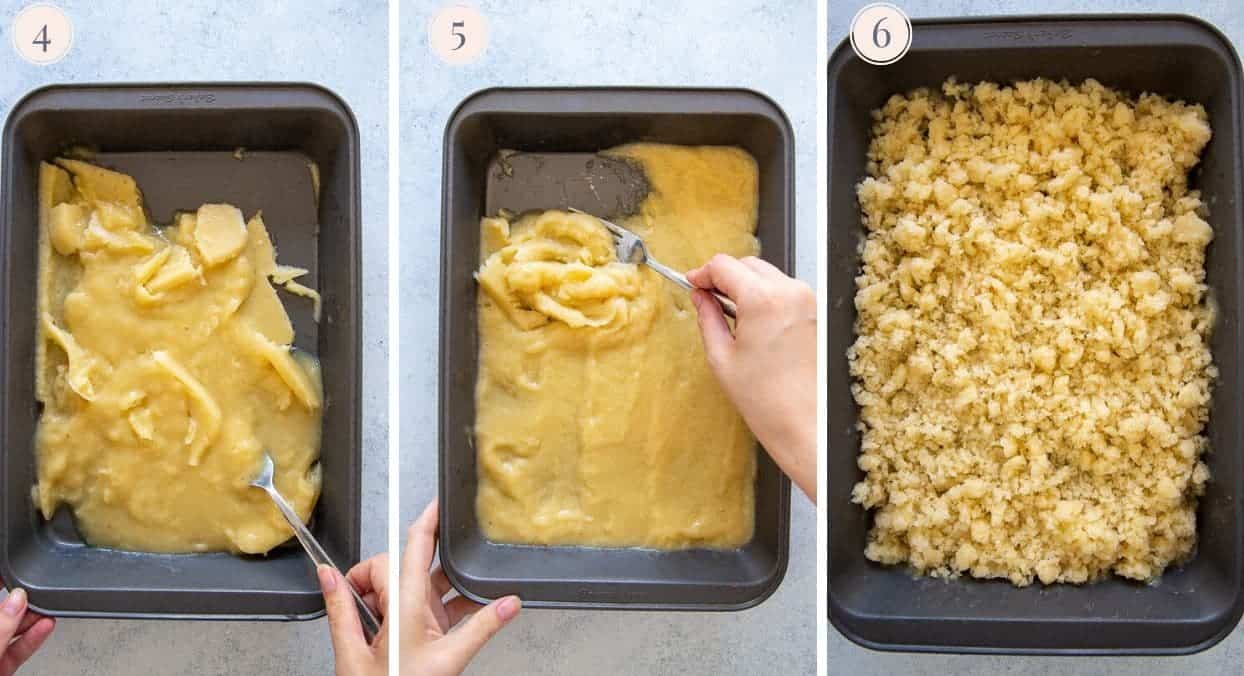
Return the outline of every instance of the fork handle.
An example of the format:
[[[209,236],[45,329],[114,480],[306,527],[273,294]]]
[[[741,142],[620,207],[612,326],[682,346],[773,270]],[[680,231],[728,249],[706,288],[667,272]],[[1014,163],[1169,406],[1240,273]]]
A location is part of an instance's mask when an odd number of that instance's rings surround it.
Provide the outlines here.
[[[686,290],[691,291],[697,288],[688,281],[685,275],[649,257],[645,262],[650,268]],[[706,289],[715,298],[727,316],[737,319],[736,310],[736,303],[715,289]]]
[[[352,582],[340,570],[315,538],[305,526],[296,513],[277,491],[265,489],[290,526],[309,557],[318,566],[324,564],[334,569],[345,583],[357,606],[367,641],[370,643],[379,631],[380,623],[360,595]]]

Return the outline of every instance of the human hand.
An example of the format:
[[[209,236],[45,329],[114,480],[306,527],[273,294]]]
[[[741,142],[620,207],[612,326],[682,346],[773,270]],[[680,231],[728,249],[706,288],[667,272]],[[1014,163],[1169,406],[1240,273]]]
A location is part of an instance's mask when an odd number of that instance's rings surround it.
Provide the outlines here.
[[[335,659],[336,676],[386,676],[388,672],[388,624],[385,615],[388,604],[388,554],[382,553],[359,563],[349,570],[344,578],[331,566],[321,565],[316,570],[324,596]],[[366,639],[358,611],[347,584],[347,579],[354,584],[363,600],[381,622],[379,631],[369,646]]]
[[[400,611],[402,616],[401,673],[405,676],[453,676],[461,673],[486,642],[518,614],[521,604],[517,596],[506,596],[483,607],[462,596],[454,596],[448,600],[452,587],[440,566],[432,567],[437,538],[438,504],[433,500],[410,528],[401,571]]]
[[[803,282],[790,278],[768,262],[752,257],[737,259],[720,253],[700,268],[687,272],[687,279],[699,289],[692,291],[708,364],[753,433],[779,466],[815,504],[816,498],[816,382],[817,303],[815,293]],[[717,289],[737,304],[737,316],[733,335],[719,304],[704,289]]]
[[[55,627],[55,620],[29,610],[25,590],[18,588],[11,591],[0,605],[0,667],[0,676],[12,676],[43,644]]]

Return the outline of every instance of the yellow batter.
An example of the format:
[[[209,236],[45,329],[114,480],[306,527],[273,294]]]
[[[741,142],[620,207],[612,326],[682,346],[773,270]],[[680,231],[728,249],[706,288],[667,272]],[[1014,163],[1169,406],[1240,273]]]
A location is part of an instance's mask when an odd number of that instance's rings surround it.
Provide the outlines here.
[[[479,272],[480,367],[476,391],[479,482],[476,510],[487,538],[497,542],[602,546],[636,546],[667,549],[741,546],[753,536],[755,440],[708,370],[689,294],[647,268],[617,262],[610,236],[596,218],[554,210],[517,219],[485,218],[482,223],[482,266]],[[637,144],[617,148],[608,154],[629,158],[643,167],[651,189],[638,215],[620,223],[643,237],[653,257],[679,270],[697,267],[719,251],[739,256],[757,254],[758,170],[752,157],[738,148]]]
[[[133,178],[83,162],[63,159],[41,166],[36,398],[43,404],[37,435],[38,482],[33,495],[46,519],[64,502],[72,508],[84,538],[93,545],[152,552],[230,551],[262,554],[290,537],[292,532],[263,491],[247,487],[265,448],[274,458],[276,486],[305,521],[319,495],[320,378],[314,360],[290,351],[294,331],[268,276],[297,274],[276,264],[273,247],[259,214],[245,223],[240,211],[229,205],[204,205],[195,213],[179,214],[176,224],[158,229],[148,222]]]

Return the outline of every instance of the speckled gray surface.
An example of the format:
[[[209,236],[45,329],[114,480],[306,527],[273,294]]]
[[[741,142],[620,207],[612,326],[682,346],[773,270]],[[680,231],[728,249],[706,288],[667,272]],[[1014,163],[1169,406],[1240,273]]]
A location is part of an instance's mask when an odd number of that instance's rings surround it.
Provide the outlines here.
[[[770,95],[785,109],[795,129],[797,154],[798,275],[815,281],[815,79],[816,11],[812,0],[792,2],[580,2],[576,0],[546,0],[542,2],[470,2],[489,18],[493,32],[487,49],[476,64],[458,67],[443,65],[427,48],[427,24],[441,2],[403,3],[401,28],[402,168],[401,292],[402,519],[407,524],[436,493],[436,414],[437,304],[441,145],[445,122],[457,103],[475,90],[498,85],[685,85],[750,87]],[[794,498],[789,572],[776,594],[757,608],[739,613],[691,614],[528,610],[486,647],[468,672],[478,674],[701,674],[813,673],[815,666],[815,511],[801,495]]]
[[[831,626],[828,630],[827,649],[829,673],[857,676],[903,674],[939,676],[943,674],[980,675],[1008,674],[1016,676],[1091,674],[1108,675],[1142,673],[1152,676],[1195,674],[1244,674],[1244,626],[1238,628],[1220,644],[1196,656],[1169,658],[1060,658],[977,656],[909,655],[872,652],[852,644]],[[1213,23],[1233,41],[1238,49],[1244,42],[1244,17],[1236,0],[1208,0],[1204,2],[1146,2],[1135,0],[1100,0],[1093,2],[1058,0],[1021,0],[1004,3],[987,0],[890,0],[913,17],[947,17],[973,15],[1108,12],[1156,12],[1193,14]],[[828,48],[831,52],[847,34],[852,16],[869,0],[829,0]],[[834,527],[832,514],[829,527]]]
[[[245,80],[311,81],[326,85],[347,100],[358,120],[362,139],[363,239],[363,335],[364,555],[386,549],[387,438],[386,393],[386,190],[387,160],[386,57],[387,11],[385,3],[308,0],[254,3],[237,0],[180,0],[176,2],[97,2],[58,0],[75,25],[74,46],[62,62],[44,68],[18,60],[8,34],[13,16],[26,2],[0,0],[0,115],[4,115],[23,94],[45,83],[81,82]],[[66,676],[78,674],[331,674],[332,656],[325,621],[294,623],[217,623],[62,620],[52,638],[21,673]]]

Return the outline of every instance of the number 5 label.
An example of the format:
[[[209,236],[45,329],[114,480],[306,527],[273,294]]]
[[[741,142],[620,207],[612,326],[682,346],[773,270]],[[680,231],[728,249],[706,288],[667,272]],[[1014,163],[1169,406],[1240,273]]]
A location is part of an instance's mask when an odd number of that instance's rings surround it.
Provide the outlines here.
[[[857,13],[851,23],[850,41],[855,52],[863,60],[874,65],[888,65],[896,62],[906,54],[911,45],[912,35],[911,22],[905,13],[894,5],[887,3],[874,3],[866,6]]]
[[[37,65],[48,65],[60,61],[68,53],[73,41],[73,27],[67,16],[60,8],[47,4],[33,4],[22,9],[17,15],[13,23],[11,32],[14,48],[24,60]]]
[[[487,44],[489,35],[489,27],[486,18],[478,11],[472,8],[452,5],[441,10],[428,24],[428,37],[430,47],[443,61],[452,65],[462,65],[471,63],[479,58]]]

